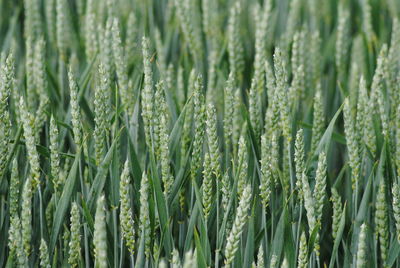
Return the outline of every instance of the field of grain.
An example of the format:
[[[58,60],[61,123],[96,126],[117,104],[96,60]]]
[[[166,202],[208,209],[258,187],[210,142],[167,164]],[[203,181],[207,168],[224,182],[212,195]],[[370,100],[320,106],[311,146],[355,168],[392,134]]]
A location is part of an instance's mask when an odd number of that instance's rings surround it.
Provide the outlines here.
[[[400,267],[400,0],[0,0],[0,267],[158,267],[162,268],[249,267],[298,267],[302,268],[349,267]]]

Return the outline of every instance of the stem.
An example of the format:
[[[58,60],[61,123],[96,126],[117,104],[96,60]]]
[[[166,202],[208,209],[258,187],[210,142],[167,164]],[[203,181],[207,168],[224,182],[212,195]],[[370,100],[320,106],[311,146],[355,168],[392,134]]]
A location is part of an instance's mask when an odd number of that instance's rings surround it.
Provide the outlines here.
[[[113,224],[114,240],[114,267],[118,267],[118,237],[117,232],[118,234],[117,228],[118,230],[117,224],[117,220],[116,209],[114,208],[112,212],[113,218]]]
[[[123,237],[121,232],[120,237],[120,246],[121,250],[120,259],[119,267],[122,268],[123,266],[122,267],[124,255],[123,244]],[[131,255],[130,253],[129,255]],[[130,260],[131,262],[131,259]]]
[[[40,206],[39,211],[40,209],[40,230],[41,238],[43,238],[43,227],[44,229],[43,222],[43,203],[40,185],[38,187],[39,200]]]
[[[131,263],[130,267],[134,268],[135,266],[134,258],[133,254],[130,254],[130,263]]]
[[[217,224],[216,236],[218,239],[219,235],[219,209],[220,205],[219,200],[219,178],[217,178],[216,181],[216,195],[217,203],[216,201],[217,215],[217,221],[216,219]],[[219,254],[218,247],[215,252],[215,267],[218,268],[218,264]]]
[[[87,223],[84,223],[84,239],[85,255],[85,260],[86,268],[90,268],[90,258],[89,254],[90,254],[89,250],[88,236]]]
[[[355,209],[355,213],[354,218],[358,217],[357,216],[358,208],[358,193],[359,181],[357,178],[356,182],[355,193],[355,204],[354,202]]]
[[[296,241],[296,256],[298,255],[299,249],[299,244],[300,234],[300,230],[302,215],[303,205],[301,202],[300,207],[300,211],[298,224],[297,228]]]

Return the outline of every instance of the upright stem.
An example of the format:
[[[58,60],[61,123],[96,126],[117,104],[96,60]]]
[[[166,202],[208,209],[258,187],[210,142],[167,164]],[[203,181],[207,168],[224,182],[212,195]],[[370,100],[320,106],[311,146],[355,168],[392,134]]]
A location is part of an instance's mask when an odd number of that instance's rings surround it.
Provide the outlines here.
[[[296,256],[298,255],[299,249],[299,243],[300,235],[301,231],[300,231],[302,216],[303,205],[301,202],[300,207],[299,219],[297,227],[296,242]]]
[[[43,220],[43,207],[41,189],[39,184],[38,186],[39,199],[40,207],[40,230],[41,238],[43,238],[43,227],[44,229]]]
[[[217,178],[216,181],[216,198],[217,200],[216,204],[217,214],[217,218],[216,223],[217,221],[216,227],[217,225],[216,236],[217,240],[218,240],[219,234],[219,209],[220,205],[219,198],[219,178]],[[218,266],[218,262],[219,256],[218,247],[215,252],[215,267],[218,268],[219,264]]]
[[[88,236],[87,223],[84,223],[84,240],[85,256],[85,260],[86,268],[90,268],[90,252],[88,240]]]

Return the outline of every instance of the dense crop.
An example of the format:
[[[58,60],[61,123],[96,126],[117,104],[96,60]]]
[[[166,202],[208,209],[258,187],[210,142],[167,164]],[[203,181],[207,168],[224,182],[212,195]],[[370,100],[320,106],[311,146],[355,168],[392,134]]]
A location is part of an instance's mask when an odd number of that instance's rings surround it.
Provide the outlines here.
[[[0,267],[353,267],[400,267],[400,2],[395,0],[117,0],[0,0]]]

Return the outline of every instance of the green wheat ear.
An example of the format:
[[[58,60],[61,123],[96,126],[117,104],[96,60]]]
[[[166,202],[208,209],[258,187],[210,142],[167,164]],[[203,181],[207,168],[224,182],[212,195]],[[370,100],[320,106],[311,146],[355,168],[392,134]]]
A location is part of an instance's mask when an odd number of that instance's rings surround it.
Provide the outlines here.
[[[103,268],[108,267],[107,252],[107,238],[106,217],[105,198],[102,194],[97,201],[95,217],[94,224],[94,230],[93,239],[95,258],[95,263],[96,267]]]
[[[152,103],[153,95],[153,74],[150,59],[149,42],[147,38],[143,37],[142,44],[143,63],[144,69],[144,85],[141,98],[142,100],[142,115],[144,123],[145,134],[146,138],[146,142],[149,148],[151,148],[152,141],[151,134],[151,124],[153,120],[153,101]]]
[[[248,216],[248,210],[250,206],[251,197],[252,197],[251,189],[251,185],[247,184],[244,189],[241,196],[239,204],[237,208],[234,223],[231,231],[227,239],[227,243],[225,249],[225,267],[229,267],[232,262],[239,247],[240,238],[243,231],[244,225],[246,224]]]
[[[203,210],[204,216],[206,220],[208,219],[212,203],[212,188],[213,182],[212,178],[213,178],[212,168],[211,157],[209,153],[206,153],[204,159],[203,180],[202,193],[203,191],[203,201],[202,199],[203,206]]]
[[[194,83],[193,102],[193,108],[194,116],[193,114],[194,131],[194,135],[192,155],[191,162],[191,175],[193,179],[196,178],[198,170],[200,169],[202,163],[202,159],[203,145],[205,133],[205,128],[206,114],[203,91],[202,76],[198,75]]]
[[[315,201],[315,207],[316,219],[318,223],[321,223],[322,219],[322,215],[325,197],[326,195],[326,179],[327,165],[326,161],[327,161],[326,157],[327,157],[325,152],[321,152],[318,159],[318,164],[315,179],[314,197]]]
[[[397,236],[398,241],[400,241],[400,188],[398,182],[394,182],[392,189],[393,200],[393,204],[392,202],[393,208],[394,216],[396,224],[395,223],[396,228]]]
[[[296,136],[295,149],[295,155],[294,153],[295,159],[296,181],[296,186],[298,189],[299,195],[299,199],[302,200],[303,199],[302,184],[302,178],[305,167],[304,154],[303,129],[299,129]]]
[[[335,240],[336,238],[338,233],[340,221],[340,218],[343,211],[343,207],[341,199],[341,197],[337,191],[337,190],[333,188],[332,191],[331,201],[333,206],[332,225],[332,235]]]
[[[78,91],[78,87],[75,76],[73,72],[71,67],[68,72],[69,85],[70,89],[70,95],[71,117],[71,122],[73,127],[74,141],[77,146],[81,146],[82,142],[82,120],[80,111]]]
[[[206,130],[208,145],[210,152],[211,162],[213,174],[214,174],[217,180],[219,179],[221,175],[220,161],[221,155],[220,157],[219,142],[217,130],[218,127],[217,122],[217,114],[215,106],[211,104],[210,103],[207,107],[206,118]]]
[[[28,159],[31,167],[30,172],[32,183],[32,188],[35,189],[39,185],[40,181],[39,182],[40,174],[40,169],[39,156],[37,152],[35,136],[33,131],[34,129],[34,119],[32,115],[28,111],[24,100],[22,96],[19,103],[21,111],[21,119],[23,127],[25,140],[26,140],[26,145],[28,153]]]
[[[22,193],[21,216],[21,226],[22,242],[23,246],[24,256],[28,257],[31,253],[32,247],[31,249],[32,229],[32,198],[33,194],[32,189],[32,180],[29,176],[24,184]]]
[[[40,249],[39,247],[40,255],[40,266],[45,268],[49,268],[51,267],[49,257],[48,248],[46,243],[45,240],[44,241],[42,237],[40,244]]]
[[[248,181],[248,148],[245,137],[246,129],[246,127],[243,127],[241,136],[239,140],[238,150],[237,169],[238,176],[237,189],[237,194],[239,199],[243,196],[243,192]]]
[[[10,254],[14,254],[16,257],[16,263],[21,266],[25,266],[27,261],[27,256],[29,255],[26,255],[23,247],[23,243],[21,231],[22,231],[20,218],[17,216],[13,216],[10,221],[10,225],[8,233],[8,246],[10,250]]]
[[[359,138],[357,136],[358,134],[356,130],[355,121],[351,112],[350,104],[349,102],[349,98],[346,98],[344,102],[344,125],[346,137],[346,143],[348,151],[349,160],[349,164],[351,168],[352,188],[355,189],[359,179],[361,164],[359,145],[358,142]]]
[[[11,128],[10,113],[8,107],[8,101],[10,94],[10,89],[8,84],[8,80],[7,76],[9,75],[7,65],[7,61],[5,67],[1,69],[6,73],[2,78],[4,84],[0,88],[0,129],[1,133],[0,135],[1,139],[0,144],[0,178],[3,178],[5,172],[7,167],[7,158],[10,150],[11,140]]]
[[[373,78],[371,86],[371,99],[373,107],[378,109],[378,113],[381,120],[382,134],[385,138],[389,133],[389,119],[386,113],[386,106],[385,102],[386,102],[384,94],[384,87],[385,81],[387,77],[387,68],[388,62],[387,55],[388,49],[387,44],[383,44],[380,50],[379,55],[377,59],[377,64]]]
[[[273,268],[274,268],[278,267],[279,263],[278,263],[279,261],[276,255],[274,253],[271,257],[270,263],[270,267]]]
[[[197,253],[196,255],[196,251],[189,250],[189,251],[185,253],[183,265],[182,267],[185,268],[189,268],[195,266],[196,266],[196,262],[195,264]]]
[[[86,4],[85,25],[84,29],[85,51],[86,56],[88,60],[92,60],[98,51],[98,36],[96,35],[97,31],[96,18],[94,0],[88,0]]]
[[[18,168],[18,163],[17,158],[14,158],[12,165],[10,183],[9,197],[10,207],[9,211],[10,217],[11,218],[17,217],[18,215],[19,204],[20,194],[20,180]]]
[[[253,77],[249,93],[249,112],[250,120],[256,139],[258,140],[260,135],[261,127],[261,118],[260,103],[259,92],[257,92],[256,84],[257,82],[255,77]]]
[[[102,73],[100,78],[104,88],[104,93],[106,101],[105,115],[106,119],[110,117],[112,107],[111,107],[110,103],[112,92],[112,88],[114,81],[114,75],[115,65],[122,66],[119,68],[123,68],[125,62],[120,62],[117,58],[113,57],[113,48],[119,44],[118,40],[114,40],[114,35],[118,35],[118,24],[117,27],[110,16],[106,22],[104,27],[99,26],[100,30],[100,46],[99,56],[102,67]],[[117,72],[119,90],[121,87],[120,74],[121,73]],[[126,92],[122,92],[125,94],[118,94],[122,96],[127,96]]]
[[[317,222],[316,223],[315,202],[315,201],[311,191],[307,175],[305,170],[303,166],[300,176],[302,197],[304,201],[304,206],[306,210],[306,213],[309,229],[313,231],[316,226]],[[297,132],[296,139],[296,148],[298,148],[299,152],[303,152],[304,143],[303,130],[301,129]]]
[[[150,238],[151,233],[150,226],[149,203],[149,182],[148,177],[145,172],[143,172],[140,189],[140,216],[139,218],[140,222],[139,227],[141,236],[142,235],[141,239],[144,239],[145,243],[145,253],[147,258],[151,257],[150,256],[150,248],[151,236]]]
[[[105,138],[108,133],[109,128],[110,128],[107,116],[107,109],[109,100],[107,98],[107,92],[109,89],[109,83],[105,68],[102,62],[99,66],[99,84],[96,86],[94,102],[95,118],[95,130],[93,135],[94,139],[96,164],[99,165],[103,159],[105,151]]]
[[[60,162],[59,147],[58,138],[59,134],[57,126],[54,117],[55,116],[51,116],[50,123],[50,143],[49,147],[50,151],[51,167],[51,171],[52,181],[55,191],[58,192],[61,185],[60,179],[59,175],[61,171],[60,168]]]
[[[322,84],[318,83],[317,90],[315,94],[314,101],[313,110],[314,108],[313,115],[312,140],[311,143],[311,151],[312,153],[316,151],[318,144],[322,137],[323,133],[325,129],[325,120],[323,102],[322,98],[321,85]]]
[[[300,241],[298,259],[297,263],[299,268],[306,268],[308,265],[308,252],[306,234],[305,236],[304,230],[301,234]]]
[[[239,30],[240,22],[241,6],[240,1],[236,1],[231,8],[228,23],[228,43],[229,65],[230,71],[234,76],[234,80],[241,84],[243,73],[244,64],[243,51],[243,47],[241,39]]]
[[[276,94],[279,106],[280,116],[280,124],[283,134],[284,138],[289,142],[292,140],[290,128],[290,116],[288,95],[287,88],[287,72],[284,58],[282,52],[280,48],[276,48],[274,55],[274,61],[276,81]]]
[[[170,153],[168,141],[169,141],[169,136],[167,128],[167,123],[165,118],[165,114],[161,115],[161,120],[162,130],[160,142],[161,146],[161,151],[160,155],[161,159],[161,171],[163,180],[165,197],[166,196],[170,193],[174,182],[174,178],[172,174],[171,175],[170,164],[169,155]]]
[[[264,256],[264,249],[263,245],[261,245],[258,250],[257,257],[257,263],[256,267],[259,268],[265,267]]]
[[[57,46],[59,54],[62,60],[65,61],[67,60],[67,53],[69,37],[68,35],[69,31],[68,27],[69,27],[67,20],[67,4],[66,0],[56,0],[56,34]]]
[[[81,237],[80,224],[81,226],[80,217],[80,213],[77,205],[75,201],[72,204],[70,220],[71,224],[70,225],[71,238],[69,242],[69,255],[68,262],[71,266],[72,267],[78,267],[81,256]]]
[[[338,22],[336,39],[335,50],[335,62],[339,77],[341,82],[345,74],[344,73],[348,51],[349,43],[349,29],[348,25],[349,25],[350,14],[348,10],[344,6],[343,2],[340,2],[338,9]]]
[[[122,43],[120,35],[120,31],[119,20],[115,18],[112,23],[112,49],[118,80],[118,87],[120,91],[121,100],[123,105],[127,109],[129,116],[133,111],[133,106],[134,106],[132,93],[129,89],[129,82],[127,62],[123,49]]]
[[[232,116],[234,109],[235,93],[234,82],[235,84],[234,77],[234,73],[230,72],[224,88],[224,111],[223,128],[224,132],[225,150],[227,154],[230,152],[232,144],[233,122],[234,122]]]
[[[133,212],[131,206],[130,192],[129,190],[130,182],[129,167],[129,163],[128,158],[125,162],[123,170],[121,174],[120,181],[120,214],[121,232],[124,240],[129,251],[132,256],[135,252],[135,233],[133,216]]]
[[[360,228],[360,231],[358,243],[357,254],[356,267],[358,268],[365,267],[367,262],[366,257],[367,259],[366,253],[367,255],[366,234],[367,236],[366,231],[367,227],[366,227],[365,223],[363,223]]]
[[[267,136],[265,133],[261,138],[261,158],[260,162],[261,170],[261,179],[259,189],[260,187],[260,195],[262,199],[263,203],[264,206],[267,207],[270,201],[270,197],[273,185],[273,181],[271,163],[270,145],[267,140]]]
[[[376,198],[375,213],[376,237],[379,242],[380,254],[382,262],[386,262],[388,256],[389,244],[388,215],[388,210],[386,198],[386,183],[383,177],[382,177],[380,182],[379,187],[378,193]]]

